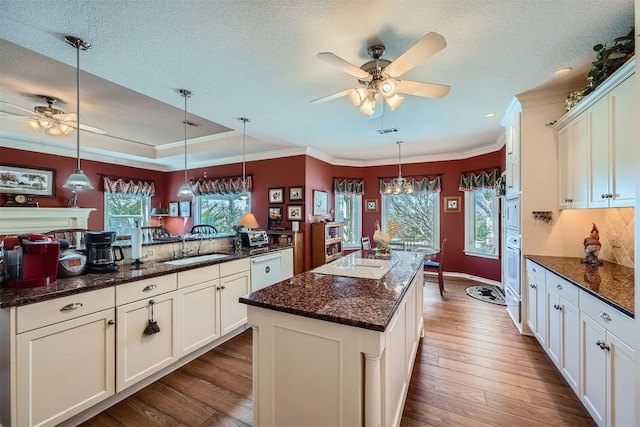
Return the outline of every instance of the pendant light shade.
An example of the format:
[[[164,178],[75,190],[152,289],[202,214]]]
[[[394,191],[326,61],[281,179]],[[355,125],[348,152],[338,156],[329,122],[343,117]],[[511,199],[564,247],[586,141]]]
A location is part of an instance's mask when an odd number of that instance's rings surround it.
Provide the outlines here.
[[[180,89],[179,92],[183,96],[185,100],[184,115],[184,181],[179,190],[177,194],[178,196],[185,197],[193,196],[193,190],[187,178],[187,128],[188,124],[187,117],[187,98],[191,97],[194,94],[190,91],[185,89]]]
[[[406,179],[402,177],[401,170],[401,144],[403,144],[403,141],[397,141],[399,153],[399,171],[398,178],[395,178],[388,182],[385,187],[385,194],[408,194],[413,193],[413,187]]]
[[[64,188],[77,189],[92,189],[94,188],[86,175],[85,175],[80,166],[80,129],[76,133],[76,150],[77,166],[73,173],[69,177],[63,186]],[[70,36],[66,36],[65,41],[76,49],[77,55],[76,79],[77,87],[77,95],[76,104],[77,108],[76,115],[76,120],[79,120],[80,116],[80,90],[79,67],[80,50],[87,50],[91,48],[91,45],[85,41],[76,37]]]
[[[249,197],[246,187],[246,123],[250,121],[248,118],[242,117],[238,119],[243,122],[243,161],[242,184],[242,191],[239,197],[240,200],[247,200]]]

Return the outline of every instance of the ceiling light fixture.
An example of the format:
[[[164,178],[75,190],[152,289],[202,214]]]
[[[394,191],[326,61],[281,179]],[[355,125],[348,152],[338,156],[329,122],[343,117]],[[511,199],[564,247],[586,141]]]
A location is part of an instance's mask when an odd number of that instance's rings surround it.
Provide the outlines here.
[[[486,118],[490,118],[495,116],[497,114],[494,112],[488,112],[490,113],[486,113],[485,116]]]
[[[80,166],[80,133],[78,128],[76,143],[76,150],[77,166],[73,173],[69,177],[63,187],[79,190],[82,189],[91,189],[95,188],[91,184],[87,176],[85,175]],[[80,114],[80,90],[79,67],[80,50],[87,50],[91,48],[91,45],[82,39],[72,36],[66,36],[65,41],[76,49],[77,55],[76,80],[77,84],[76,115],[76,120],[79,120]]]
[[[385,192],[387,194],[403,194],[401,193],[408,194],[413,193],[413,187],[406,179],[402,177],[401,170],[401,145],[405,142],[401,141],[397,141],[399,154],[399,160],[398,164],[399,168],[398,178],[391,179],[386,185]]]
[[[251,121],[248,118],[242,117],[238,119],[243,122],[243,160],[242,183],[242,191],[239,197],[240,200],[247,200],[249,196],[246,187],[246,123]]]
[[[60,122],[52,116],[64,114],[62,111],[52,107],[58,101],[55,99],[47,96],[43,96],[43,99],[48,103],[48,107],[40,106],[34,107],[34,112],[42,116],[39,118],[33,118],[27,121],[27,124],[34,130],[43,129],[47,129],[49,134],[56,136],[69,134],[73,131],[72,127]]]
[[[193,95],[193,92],[185,89],[180,89],[179,92],[183,96],[185,100],[184,115],[184,182],[180,187],[177,195],[184,197],[193,196],[193,191],[191,186],[187,178],[187,127],[188,123],[187,118],[187,99]]]
[[[554,72],[554,75],[559,76],[569,73],[572,69],[572,67],[565,67],[559,69]]]

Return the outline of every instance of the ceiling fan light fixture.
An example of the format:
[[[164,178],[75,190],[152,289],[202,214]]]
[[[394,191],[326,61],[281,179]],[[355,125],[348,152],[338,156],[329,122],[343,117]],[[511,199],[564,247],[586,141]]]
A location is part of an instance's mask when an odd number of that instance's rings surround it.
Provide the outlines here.
[[[391,98],[395,96],[397,92],[397,81],[392,78],[386,78],[380,82],[379,86],[379,90],[381,94],[384,98]]]
[[[52,126],[54,127],[49,128],[48,133],[54,136],[59,136],[63,134],[57,126]]]
[[[31,119],[27,121],[27,125],[34,131],[40,129],[40,127],[38,121],[34,119]]]
[[[41,128],[47,129],[51,128],[52,124],[52,122],[47,118],[42,118],[38,120],[38,123]]]
[[[368,89],[364,87],[358,87],[360,88],[355,88],[350,91],[349,94],[349,98],[352,104],[357,107],[361,106],[363,102],[367,99],[368,95]]]
[[[64,124],[59,124],[57,127],[61,133],[65,135],[69,135],[73,130],[73,128]]]
[[[403,101],[404,99],[405,98],[397,94],[389,98],[385,98],[385,100],[387,104],[391,109],[393,112]]]

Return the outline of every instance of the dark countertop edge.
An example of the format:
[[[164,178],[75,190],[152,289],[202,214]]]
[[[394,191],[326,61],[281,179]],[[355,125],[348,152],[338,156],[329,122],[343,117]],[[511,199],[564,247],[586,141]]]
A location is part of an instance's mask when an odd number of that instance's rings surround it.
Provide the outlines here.
[[[212,254],[228,254],[230,257],[199,262],[186,265],[171,265],[162,263],[171,260],[160,260],[148,262],[148,264],[163,264],[163,270],[148,273],[137,276],[112,278],[109,274],[119,274],[121,268],[127,264],[123,264],[117,272],[111,273],[96,273],[57,279],[53,284],[34,288],[16,288],[0,287],[0,299],[4,291],[8,290],[19,293],[22,289],[25,293],[38,289],[44,291],[39,294],[13,298],[9,301],[0,300],[0,309],[37,303],[63,297],[133,282],[189,270],[193,268],[199,268],[247,258],[271,252],[292,248],[292,245],[273,244],[262,248],[243,248],[240,253],[221,251],[214,251],[209,253],[196,255],[194,257]],[[75,281],[80,280],[84,277],[94,282],[81,287],[73,287],[66,289],[55,289],[56,284],[67,281]],[[50,292],[46,292],[46,288],[51,288]],[[257,249],[258,253],[250,253]],[[105,280],[99,280],[102,276]]]
[[[532,258],[537,255],[524,255],[526,259],[528,259],[533,262],[548,270],[571,283],[576,286],[580,289],[585,291],[591,295],[602,301],[628,316],[635,319],[635,314],[628,309],[594,291],[591,289],[582,285],[571,278],[561,273],[546,265],[545,265],[543,261]],[[570,258],[568,257],[556,257],[559,258]]]
[[[259,302],[244,297],[240,297],[239,301],[245,304],[276,311],[308,318],[325,321],[350,326],[357,327],[378,332],[384,332],[395,314],[401,302],[406,296],[407,290],[410,286],[405,286],[395,302],[383,324],[379,323],[371,323],[363,322],[343,317],[324,315],[296,309]],[[408,281],[409,285],[413,282],[417,274],[422,273],[422,263],[421,263]],[[300,273],[303,274],[311,273],[311,271]],[[363,279],[365,280],[378,281],[374,279]]]
[[[173,243],[182,241],[182,236],[172,236],[170,237],[153,239],[155,240],[148,242],[141,243],[143,247],[147,246],[151,246],[161,244]],[[202,240],[215,240],[225,238],[233,238],[237,235],[234,233],[229,234],[219,233],[219,234],[201,239],[197,237],[188,237],[184,240],[187,242]],[[114,242],[114,246],[119,246],[123,248],[131,247],[131,239],[125,239],[123,240],[118,240]]]

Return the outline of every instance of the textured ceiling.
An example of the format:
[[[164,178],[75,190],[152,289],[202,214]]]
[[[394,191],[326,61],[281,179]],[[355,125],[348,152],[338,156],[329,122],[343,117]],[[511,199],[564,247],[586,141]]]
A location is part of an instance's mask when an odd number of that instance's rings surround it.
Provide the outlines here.
[[[62,40],[68,34],[90,41],[92,49],[81,53],[81,122],[107,130],[106,136],[81,132],[82,157],[104,159],[120,158],[119,162],[168,171],[183,168],[184,100],[176,90],[185,88],[195,92],[188,102],[189,119],[202,125],[188,130],[189,166],[239,161],[242,157],[242,124],[237,118],[247,116],[247,160],[306,152],[337,164],[366,165],[397,162],[397,140],[403,140],[403,160],[422,161],[466,157],[499,148],[500,120],[515,95],[542,87],[584,81],[594,54],[592,46],[627,33],[633,24],[633,0],[426,1],[259,0],[201,1],[154,0],[132,1],[41,0],[19,1],[1,0],[0,5],[0,100],[28,110],[44,103],[38,95],[58,97],[57,109],[74,113],[76,50]],[[451,85],[451,93],[441,100],[408,96],[396,111],[386,111],[380,119],[368,119],[344,97],[317,105],[309,101],[359,85],[355,78],[315,58],[316,53],[329,51],[359,67],[370,59],[366,48],[377,42],[387,46],[383,59],[394,60],[429,32],[437,32],[445,37],[448,47],[401,76],[406,79]],[[32,131],[24,124],[23,111],[0,104],[0,145],[75,156],[75,134],[60,138]],[[552,72],[568,65],[574,71],[558,79]],[[399,133],[379,135],[376,129],[399,128]],[[494,118],[484,118],[487,112],[496,112]]]

